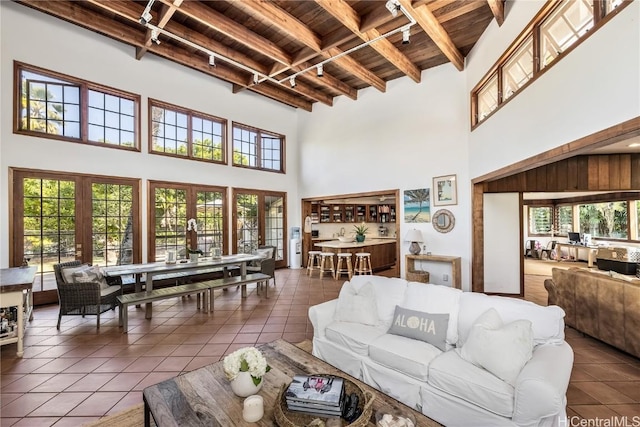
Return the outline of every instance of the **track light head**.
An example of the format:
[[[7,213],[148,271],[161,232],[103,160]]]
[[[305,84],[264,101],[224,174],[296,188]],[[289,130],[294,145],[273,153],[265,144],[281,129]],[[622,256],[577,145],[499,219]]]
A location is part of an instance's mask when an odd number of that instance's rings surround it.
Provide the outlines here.
[[[253,77],[253,82],[254,84],[258,84],[259,80],[259,77],[257,73],[255,73]]]
[[[317,77],[321,78],[322,76],[323,78],[323,64],[319,64],[317,67]]]
[[[147,9],[145,9],[145,10],[142,14],[139,20],[140,24],[145,25],[147,25],[152,20],[152,16],[149,10]]]
[[[289,78],[291,88],[294,88],[296,86],[295,77],[290,77],[290,80]]]
[[[410,42],[410,29],[408,28],[404,28],[402,31],[402,44],[409,44]]]
[[[209,57],[209,65],[213,67],[215,67],[215,56],[212,54],[210,54]]]
[[[151,41],[152,41],[158,45],[161,43],[158,37],[159,35],[159,34],[158,30],[154,28],[154,29],[151,30]]]
[[[398,14],[398,13],[401,9],[400,3],[396,3],[398,2],[394,0],[388,0],[385,5],[388,10],[392,15],[395,18]]]

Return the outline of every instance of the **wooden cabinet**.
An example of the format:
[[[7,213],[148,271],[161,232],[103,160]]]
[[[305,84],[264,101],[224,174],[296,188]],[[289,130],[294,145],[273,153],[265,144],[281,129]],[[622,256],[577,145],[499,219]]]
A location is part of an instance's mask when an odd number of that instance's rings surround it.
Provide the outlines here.
[[[341,205],[332,205],[331,208],[331,222],[337,223],[341,223],[344,222],[344,215],[343,206]]]
[[[345,222],[350,223],[351,223],[355,222],[356,218],[355,211],[355,206],[353,205],[344,205],[344,218]]]
[[[382,223],[395,222],[395,205],[383,204],[385,205],[378,205],[379,221]]]
[[[367,222],[378,222],[378,206],[376,205],[368,205]]]
[[[360,223],[362,222],[366,222],[367,218],[367,206],[365,205],[357,205],[356,208],[356,222]]]
[[[331,222],[331,206],[322,204],[319,207],[319,222],[322,223],[327,223]]]

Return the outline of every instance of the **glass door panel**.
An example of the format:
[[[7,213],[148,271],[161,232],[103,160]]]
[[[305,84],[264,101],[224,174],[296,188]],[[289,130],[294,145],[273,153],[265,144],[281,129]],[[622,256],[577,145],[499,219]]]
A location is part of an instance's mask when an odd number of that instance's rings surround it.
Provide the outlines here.
[[[154,218],[155,227],[154,234],[155,246],[150,246],[153,251],[150,255],[151,261],[162,261],[166,259],[166,254],[168,250],[175,250],[178,258],[188,258],[186,233],[187,223],[187,190],[175,188],[155,188],[153,195],[155,203]]]
[[[237,220],[235,225],[236,239],[236,244],[235,253],[252,253],[263,243],[259,232],[258,215],[259,215],[258,194],[252,194],[240,193],[236,195],[235,201],[236,216]]]
[[[133,222],[134,209],[133,196],[133,185],[127,185],[104,183],[93,183],[91,187],[92,199],[92,254],[91,259],[93,264],[103,266],[133,264],[133,246],[134,238],[133,233],[134,229]]]
[[[256,190],[240,190],[234,189],[233,196],[234,203],[233,208],[233,230],[235,253],[252,253],[260,246],[276,246],[276,267],[287,267],[287,255],[286,204],[285,193],[268,192]]]
[[[57,263],[71,261],[76,259],[75,247],[76,243],[76,183],[72,180],[65,180],[25,177],[21,179],[23,199],[21,207],[18,200],[16,206],[22,214],[22,229],[14,230],[22,236],[22,247],[15,251],[14,265],[21,264],[20,258],[24,258],[30,264],[38,267],[33,289],[33,292],[56,291],[56,284],[52,266]]]
[[[224,193],[217,191],[198,191],[196,194],[197,203],[196,208],[197,212],[198,236],[197,246],[208,256],[214,248],[220,249],[220,254],[225,254],[224,247],[224,237],[223,233],[224,229]]]

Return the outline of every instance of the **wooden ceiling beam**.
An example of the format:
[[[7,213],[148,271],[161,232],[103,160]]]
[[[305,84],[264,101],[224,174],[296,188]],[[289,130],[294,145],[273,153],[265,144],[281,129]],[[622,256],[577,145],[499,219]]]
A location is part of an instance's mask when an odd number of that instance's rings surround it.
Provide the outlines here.
[[[280,67],[274,66],[270,75],[275,75],[279,72],[284,72],[288,67],[295,72],[311,67],[306,61],[322,53],[324,59],[341,54],[341,50],[334,48],[330,54],[323,52],[322,41],[318,35],[309,28],[287,12],[270,2],[259,1],[235,2],[235,6],[252,15],[271,22],[277,28],[300,41],[308,47],[299,55],[295,56],[296,60],[286,67]],[[356,61],[340,61],[341,58],[333,62],[346,71],[356,75],[364,81],[384,92],[386,85],[383,80],[376,76]],[[353,99],[357,99],[357,91],[339,80],[325,73],[322,79],[309,78],[324,86],[328,87]]]
[[[287,65],[291,65],[291,57],[286,51],[274,43],[253,32],[222,14],[198,2],[192,2],[188,1],[183,3],[178,12],[210,28],[215,30],[240,43],[252,50],[283,64]],[[159,0],[166,4],[173,0]]]
[[[487,0],[489,5],[498,25],[501,26],[504,22],[504,4],[503,0]]]
[[[464,58],[453,42],[451,38],[428,7],[424,5],[414,9],[411,4],[410,0],[397,0],[404,6],[433,41],[455,67],[460,71],[464,70]]]
[[[174,21],[166,24],[164,28],[171,33],[179,35],[213,52],[254,69],[265,74],[268,72],[268,68],[261,63],[246,55],[231,49],[227,46],[204,35],[196,32]],[[132,22],[138,23],[143,8],[135,3],[128,1],[100,0],[86,0],[97,6]],[[145,43],[147,49],[151,43]]]
[[[248,87],[243,84],[234,84],[232,89],[233,93],[237,93],[245,91],[247,89],[258,94],[275,100],[282,103],[311,112],[312,110],[312,103],[303,99],[284,92],[275,86],[265,84],[253,85]]]
[[[31,8],[104,35],[127,44],[140,48],[145,46],[145,34],[127,25],[118,22],[83,7],[81,2],[46,1],[34,0],[17,0],[17,2]],[[149,52],[237,85],[247,86],[246,74],[237,71],[224,64],[212,67],[191,52],[178,46],[167,44],[153,45],[148,48]],[[277,90],[271,86],[267,89],[257,89],[267,85],[250,86],[251,90],[285,104],[306,110],[311,111],[312,103],[289,93],[282,89]],[[139,15],[134,15],[134,19],[138,21]],[[118,14],[122,16],[122,11]]]
[[[381,36],[381,33],[375,28],[363,33],[360,30],[360,17],[356,11],[344,0],[315,0],[320,6],[365,42],[369,42]],[[386,38],[382,38],[368,46],[372,48],[393,65],[416,82],[419,83],[421,79],[421,73],[418,67],[416,66]]]
[[[348,70],[357,77],[373,86],[381,92],[386,92],[386,82],[376,75],[376,74],[362,66],[361,64],[351,57],[347,55],[344,55],[333,60],[332,63],[337,65],[346,70]],[[344,52],[337,48],[332,48],[327,51],[328,57],[336,57]]]

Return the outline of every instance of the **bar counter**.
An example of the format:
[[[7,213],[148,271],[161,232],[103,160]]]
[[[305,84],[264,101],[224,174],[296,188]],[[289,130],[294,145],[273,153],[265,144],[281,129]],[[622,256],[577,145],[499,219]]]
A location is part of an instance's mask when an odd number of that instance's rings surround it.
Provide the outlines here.
[[[395,238],[368,238],[363,242],[341,242],[338,240],[323,241],[314,243],[314,246],[325,252],[343,253],[348,252],[354,254],[357,252],[370,252],[372,268],[373,272],[391,268],[396,262],[396,251],[397,243]]]

